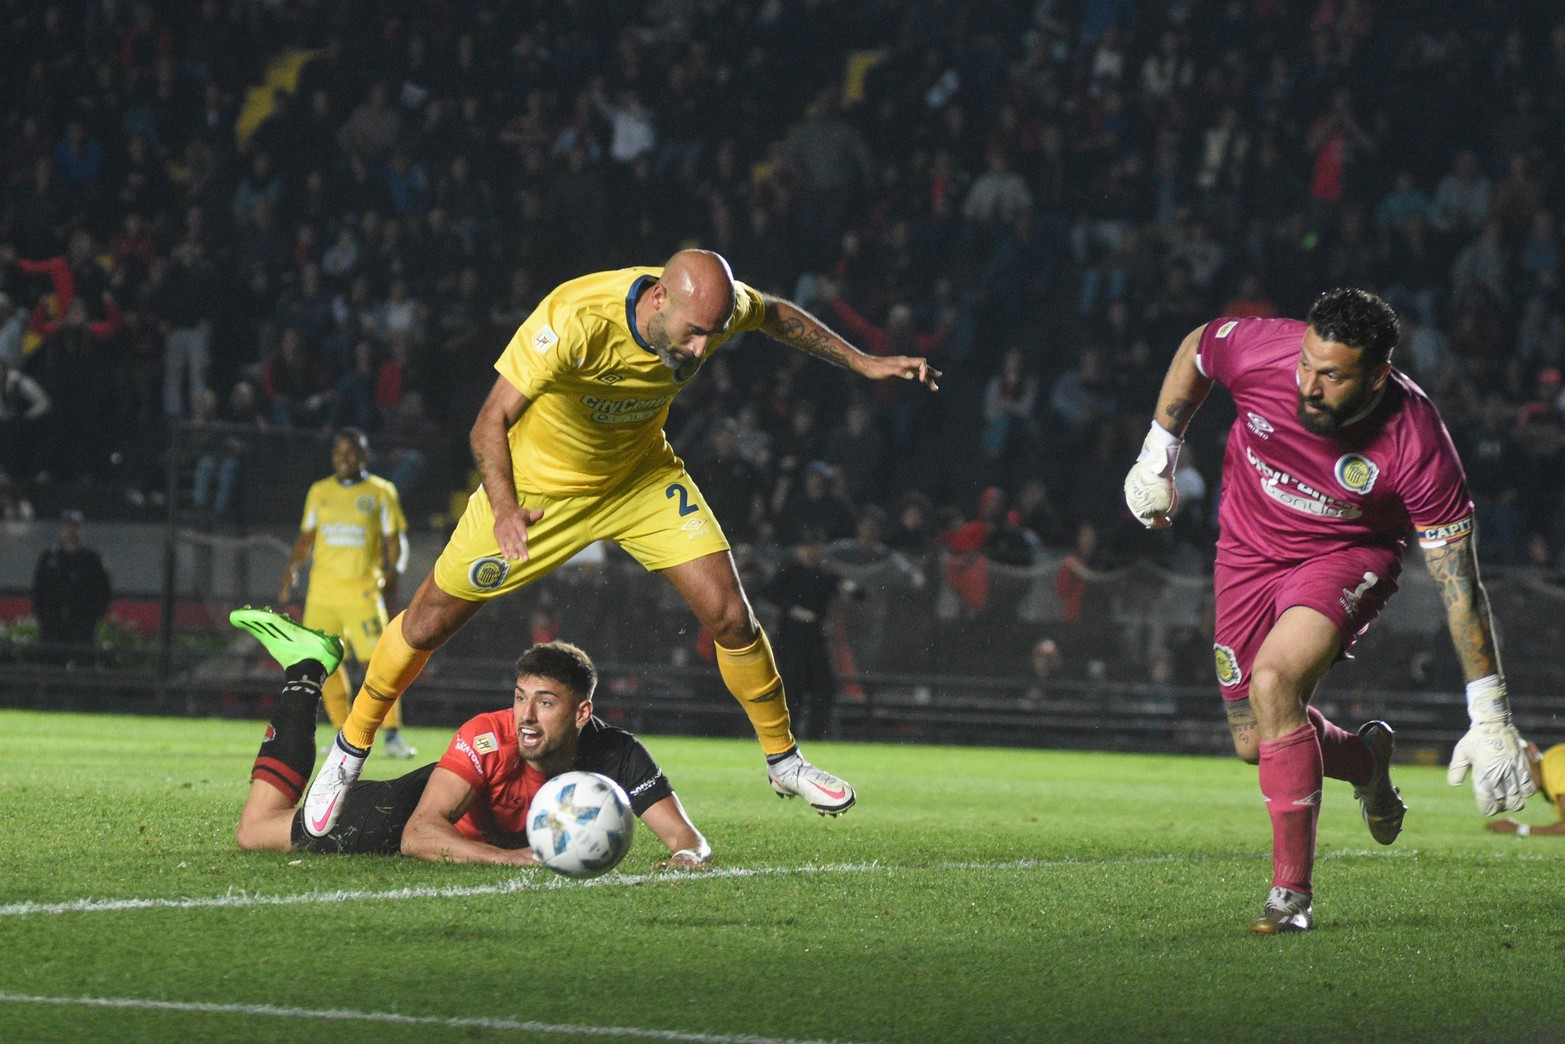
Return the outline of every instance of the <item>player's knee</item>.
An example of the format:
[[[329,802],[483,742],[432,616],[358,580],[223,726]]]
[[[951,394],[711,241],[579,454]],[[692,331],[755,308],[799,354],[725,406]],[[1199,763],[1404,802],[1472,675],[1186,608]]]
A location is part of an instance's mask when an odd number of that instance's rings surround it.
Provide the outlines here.
[[[1295,672],[1274,665],[1258,663],[1253,668],[1250,685],[1250,696],[1252,705],[1260,716],[1265,716],[1269,711],[1274,713],[1284,708],[1296,708],[1299,703],[1302,680]]]
[[[727,600],[714,614],[701,622],[712,632],[715,642],[728,648],[742,648],[754,643],[759,635],[759,629],[747,602],[741,597]]]
[[[1235,736],[1233,740],[1234,749],[1237,757],[1242,761],[1251,765],[1258,765],[1260,760],[1258,744],[1254,737],[1242,738]]]
[[[235,839],[239,848],[246,851],[253,851],[264,850],[263,836],[247,818],[241,818],[236,828]]]

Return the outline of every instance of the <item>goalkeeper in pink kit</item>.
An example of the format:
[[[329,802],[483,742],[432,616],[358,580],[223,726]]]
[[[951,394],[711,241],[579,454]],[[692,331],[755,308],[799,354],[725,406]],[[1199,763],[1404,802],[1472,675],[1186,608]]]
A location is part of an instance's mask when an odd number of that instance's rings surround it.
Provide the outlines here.
[[[1389,777],[1394,733],[1385,722],[1369,721],[1355,734],[1330,722],[1308,702],[1328,668],[1348,651],[1395,592],[1408,532],[1415,533],[1443,599],[1450,632],[1465,676],[1471,728],[1455,747],[1447,781],[1459,786],[1471,769],[1478,806],[1486,816],[1519,809],[1535,790],[1525,747],[1512,722],[1487,596],[1479,580],[1471,499],[1459,459],[1436,409],[1418,387],[1389,364],[1400,333],[1394,311],[1377,296],[1358,289],[1336,289],[1318,297],[1306,321],[1223,317],[1194,330],[1184,339],[1165,377],[1150,432],[1124,486],[1131,512],[1150,529],[1170,525],[1177,505],[1173,476],[1182,435],[1215,381],[1228,388],[1238,413],[1225,452],[1216,565],[1215,663],[1237,754],[1258,767],[1260,784],[1273,825],[1273,880],[1255,931],[1264,935],[1312,928],[1312,872],[1322,779],[1327,776],[1351,782],[1372,835],[1381,845],[1394,842],[1406,809]]]

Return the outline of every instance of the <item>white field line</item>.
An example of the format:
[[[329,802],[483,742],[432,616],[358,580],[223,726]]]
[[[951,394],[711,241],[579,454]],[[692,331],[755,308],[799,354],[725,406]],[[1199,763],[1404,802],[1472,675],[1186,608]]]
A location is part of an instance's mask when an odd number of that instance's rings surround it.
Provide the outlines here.
[[[345,1022],[365,1022],[408,1026],[524,1032],[534,1034],[586,1036],[709,1044],[829,1044],[825,1042],[744,1034],[719,1034],[625,1027],[555,1024],[498,1017],[462,1017],[418,1016],[393,1013],[336,1009],[309,1009],[259,1005],[180,1002],[132,998],[77,997],[53,997],[0,993],[0,1004],[21,1004],[125,1010],[136,1010]]]
[[[650,884],[813,874],[849,874],[936,871],[1005,871],[1098,866],[1133,866],[1225,860],[1234,856],[1190,854],[1165,855],[1108,859],[1027,859],[993,862],[947,862],[919,865],[891,865],[878,862],[826,864],[785,867],[720,867],[696,871],[670,871],[631,875],[616,873],[590,880],[574,881],[540,872],[493,884],[466,886],[426,886],[384,890],[345,890],[276,894],[236,891],[209,897],[99,899],[87,898],[57,902],[22,902],[0,905],[0,918],[161,909],[181,910],[301,905],[323,905],[361,901],[461,898],[566,888],[624,887]],[[1419,856],[1419,850],[1381,850],[1341,850],[1319,854],[1318,859],[1354,857],[1407,858]],[[1539,858],[1518,854],[1496,854],[1494,858]]]

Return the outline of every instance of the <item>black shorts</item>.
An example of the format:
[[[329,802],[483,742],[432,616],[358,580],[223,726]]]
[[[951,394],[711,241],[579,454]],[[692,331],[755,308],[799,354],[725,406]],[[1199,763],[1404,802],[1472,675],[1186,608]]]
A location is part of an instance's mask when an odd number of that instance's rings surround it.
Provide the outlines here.
[[[435,765],[431,763],[395,779],[359,781],[350,790],[338,822],[325,837],[315,838],[305,831],[303,804],[296,811],[292,822],[291,839],[294,850],[333,854],[399,854],[403,829],[420,800]]]

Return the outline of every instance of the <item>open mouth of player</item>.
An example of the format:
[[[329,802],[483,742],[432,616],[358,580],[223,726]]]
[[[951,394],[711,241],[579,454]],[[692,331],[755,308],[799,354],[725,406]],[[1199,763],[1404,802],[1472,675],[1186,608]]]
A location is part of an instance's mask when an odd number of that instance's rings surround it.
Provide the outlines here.
[[[525,748],[540,745],[545,737],[541,730],[524,727],[518,730],[518,740],[521,747]]]

